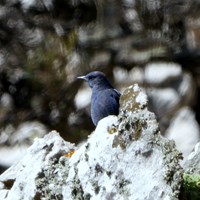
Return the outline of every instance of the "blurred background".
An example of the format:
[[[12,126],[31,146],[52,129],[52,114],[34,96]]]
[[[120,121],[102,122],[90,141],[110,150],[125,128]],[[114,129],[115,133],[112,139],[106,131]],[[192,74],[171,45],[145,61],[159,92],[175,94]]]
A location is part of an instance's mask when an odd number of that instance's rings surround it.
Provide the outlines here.
[[[196,0],[164,0],[121,0],[117,1],[113,0],[1,0],[0,5],[0,173],[23,156],[28,146],[32,144],[35,137],[42,137],[51,130],[57,130],[65,140],[78,144],[88,136],[94,128],[90,118],[90,100],[91,90],[81,81],[75,78],[95,70],[103,71],[111,81],[116,88],[122,92],[127,86],[137,83],[147,91],[149,98],[149,107],[157,116],[162,134],[167,137],[175,140],[179,150],[183,152],[184,158],[188,155],[199,140],[200,132],[199,126],[200,118],[199,92],[200,88],[200,2]]]

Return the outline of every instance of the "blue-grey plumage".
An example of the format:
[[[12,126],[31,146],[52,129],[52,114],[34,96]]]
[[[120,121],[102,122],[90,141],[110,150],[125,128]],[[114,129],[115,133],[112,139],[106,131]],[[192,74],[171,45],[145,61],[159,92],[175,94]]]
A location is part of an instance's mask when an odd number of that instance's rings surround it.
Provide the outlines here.
[[[110,115],[118,115],[119,113],[119,99],[121,94],[115,89],[113,87],[110,83],[103,72],[95,71],[83,76],[77,78],[82,79],[86,81],[92,90],[91,105],[91,117],[94,124],[96,126],[101,119]]]

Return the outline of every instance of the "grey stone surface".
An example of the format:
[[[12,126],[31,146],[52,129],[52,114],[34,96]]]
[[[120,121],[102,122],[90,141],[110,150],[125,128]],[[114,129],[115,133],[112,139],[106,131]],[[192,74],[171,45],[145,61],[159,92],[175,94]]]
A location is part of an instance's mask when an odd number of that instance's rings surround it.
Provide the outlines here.
[[[200,142],[196,144],[194,150],[187,158],[184,163],[183,167],[186,173],[191,174],[200,175]]]
[[[133,85],[125,90],[120,101],[121,108],[119,116],[109,116],[100,121],[96,129],[84,143],[70,156],[70,152],[75,149],[74,145],[66,142],[54,131],[49,134],[42,139],[38,139],[34,143],[28,150],[26,155],[18,164],[14,165],[0,176],[1,186],[0,194],[4,194],[4,200],[41,199],[63,199],[67,200],[74,199],[113,199],[119,200],[123,199],[138,200],[159,200],[178,199],[182,178],[182,170],[179,164],[180,153],[175,149],[174,142],[162,137],[159,131],[159,126],[156,120],[154,113],[148,111],[147,106],[147,96],[137,85]]]

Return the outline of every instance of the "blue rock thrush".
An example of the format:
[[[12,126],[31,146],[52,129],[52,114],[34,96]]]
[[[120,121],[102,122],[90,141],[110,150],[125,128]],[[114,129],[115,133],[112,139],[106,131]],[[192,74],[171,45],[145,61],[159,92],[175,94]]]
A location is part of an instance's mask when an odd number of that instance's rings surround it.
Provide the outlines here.
[[[119,113],[119,99],[121,94],[115,89],[113,87],[110,83],[103,72],[95,71],[84,76],[78,77],[77,78],[85,80],[88,84],[92,90],[91,103],[91,117],[94,124],[96,126],[101,119],[110,115],[118,115]]]

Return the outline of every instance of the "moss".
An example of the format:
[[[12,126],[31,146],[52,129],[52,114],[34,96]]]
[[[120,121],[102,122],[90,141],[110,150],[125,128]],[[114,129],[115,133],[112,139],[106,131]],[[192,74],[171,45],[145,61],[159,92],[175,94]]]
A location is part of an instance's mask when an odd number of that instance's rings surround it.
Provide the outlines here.
[[[199,200],[200,194],[200,175],[198,174],[195,175],[193,174],[184,173],[183,176],[183,189],[184,193],[187,198],[187,199],[198,200]]]

